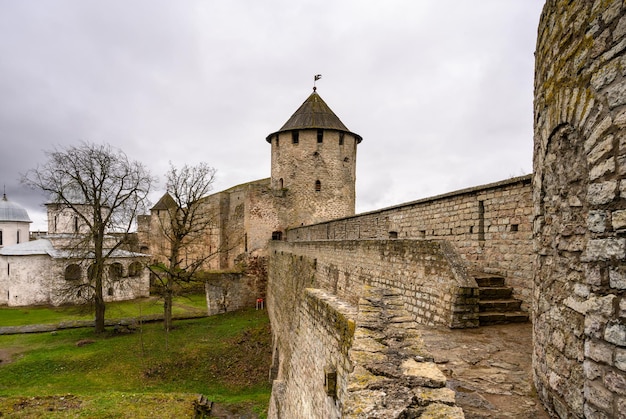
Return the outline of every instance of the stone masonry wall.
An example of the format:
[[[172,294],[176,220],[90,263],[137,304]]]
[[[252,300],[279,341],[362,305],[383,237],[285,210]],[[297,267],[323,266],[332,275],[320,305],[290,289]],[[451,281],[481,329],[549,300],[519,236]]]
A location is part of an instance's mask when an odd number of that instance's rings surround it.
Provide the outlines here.
[[[532,234],[532,200],[531,179],[529,175],[412,202],[393,207],[318,224],[288,230],[287,241],[379,239],[383,238],[414,239],[418,238],[443,239],[452,243],[459,254],[469,264],[469,268],[504,275],[507,279],[507,285],[514,287],[514,297],[524,301],[523,308],[529,309],[532,298],[532,265],[533,257]]]
[[[402,295],[398,292],[365,286],[358,288],[357,304],[352,304],[326,290],[306,287],[317,284],[315,274],[317,261],[301,254],[287,252],[280,246],[281,250],[271,257],[268,310],[273,329],[274,355],[271,377],[274,380],[268,418],[347,418],[378,417],[382,418],[421,417],[463,418],[463,413],[455,404],[454,391],[445,388],[446,378],[423,350],[412,319],[405,309]]]
[[[256,299],[261,296],[264,291],[259,289],[258,279],[254,276],[250,276],[238,273],[209,273],[205,275],[205,291],[207,302],[207,309],[208,315],[213,315],[230,311],[234,311],[255,306]]]
[[[323,289],[356,306],[365,286],[369,286],[397,291],[402,296],[406,309],[416,322],[427,325],[441,325],[454,328],[478,327],[478,291],[476,281],[467,275],[464,263],[449,244],[443,241],[426,240],[348,240],[347,241],[287,242],[272,242],[270,249],[270,287],[276,287],[278,277],[295,275],[293,268],[280,269],[276,262],[283,257],[297,257],[312,261],[312,267],[309,273],[311,280],[308,285]],[[279,281],[289,283],[286,278]]]
[[[534,116],[535,120],[533,192],[535,242],[537,250],[534,277],[534,349],[533,366],[538,394],[553,416],[600,418],[624,417],[626,410],[626,191],[626,10],[622,0],[571,1],[547,0],[539,27],[536,55]]]
[[[454,395],[445,389],[445,378],[428,357],[422,353],[414,327],[415,322],[452,327],[478,326],[477,287],[473,278],[467,276],[463,262],[448,243],[431,240],[347,240],[340,241],[296,242],[272,241],[269,247],[269,276],[267,294],[268,312],[272,326],[273,348],[271,418],[316,417],[324,418],[347,417],[462,417],[462,412],[454,406]],[[329,396],[324,382],[334,372],[337,378],[337,391]]]

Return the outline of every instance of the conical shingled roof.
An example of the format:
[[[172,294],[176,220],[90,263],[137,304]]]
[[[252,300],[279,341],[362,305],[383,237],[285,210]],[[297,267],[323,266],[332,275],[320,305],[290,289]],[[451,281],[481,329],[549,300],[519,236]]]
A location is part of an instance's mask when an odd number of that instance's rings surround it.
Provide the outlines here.
[[[177,206],[176,202],[172,196],[168,193],[166,192],[160,199],[151,209],[152,210],[168,210],[172,208],[176,208]]]
[[[354,134],[360,144],[362,137],[350,131],[341,121],[319,95],[314,91],[279,130],[267,136],[266,140],[271,143],[271,137],[278,133],[288,131],[306,129],[328,129]]]

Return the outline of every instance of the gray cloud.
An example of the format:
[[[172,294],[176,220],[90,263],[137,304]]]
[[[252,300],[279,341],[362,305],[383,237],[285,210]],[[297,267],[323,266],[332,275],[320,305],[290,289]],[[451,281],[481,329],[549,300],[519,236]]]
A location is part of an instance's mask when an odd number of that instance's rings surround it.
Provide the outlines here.
[[[184,2],[51,0],[44,2],[0,1],[0,140],[3,162],[0,166],[0,181],[6,185],[9,198],[27,207],[38,228],[45,228],[41,194],[23,189],[19,182],[20,174],[45,160],[43,150],[84,141],[107,142],[122,149],[132,158],[144,162],[155,176],[163,176],[170,160],[176,164],[204,161],[218,169],[217,190],[269,175],[269,147],[264,137],[279,128],[310,94],[313,74],[324,74],[317,91],[350,129],[363,136],[357,163],[357,210],[364,211],[531,172],[532,166],[532,112],[533,58],[538,20],[543,0],[486,0],[471,3],[459,0],[305,1],[270,0],[263,2],[189,0]]]

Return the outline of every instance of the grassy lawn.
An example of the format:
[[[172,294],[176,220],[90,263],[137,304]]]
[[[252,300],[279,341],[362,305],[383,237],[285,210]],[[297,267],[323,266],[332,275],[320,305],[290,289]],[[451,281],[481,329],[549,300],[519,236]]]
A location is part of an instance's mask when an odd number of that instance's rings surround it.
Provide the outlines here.
[[[50,307],[46,306],[26,307],[0,307],[0,327],[5,326],[58,323],[62,321],[81,320],[93,320],[94,316],[90,305],[74,306]],[[163,313],[163,302],[157,298],[152,297],[137,300],[106,303],[106,319],[113,319]],[[207,313],[206,298],[204,294],[175,297],[173,308],[173,315],[202,314]]]
[[[166,335],[160,323],[144,324],[135,333],[94,335],[91,328],[72,329],[49,333],[0,336],[0,416],[20,418],[48,417],[53,418],[79,417],[92,418],[175,418],[192,416],[192,404],[199,393],[229,409],[253,410],[263,416],[269,400],[270,388],[267,377],[271,354],[269,322],[265,311],[248,310],[199,319],[174,321],[175,329]]]

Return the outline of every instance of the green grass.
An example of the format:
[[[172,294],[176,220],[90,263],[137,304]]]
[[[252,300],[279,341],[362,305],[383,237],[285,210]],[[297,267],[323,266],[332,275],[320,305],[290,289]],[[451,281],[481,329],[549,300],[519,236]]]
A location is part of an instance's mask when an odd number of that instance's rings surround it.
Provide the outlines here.
[[[94,320],[92,306],[86,305],[84,306],[73,306],[51,307],[46,306],[24,307],[0,307],[0,327],[37,324],[51,324],[63,321],[82,320]],[[107,303],[105,318],[114,319],[130,317],[136,317],[140,315],[163,314],[163,304],[161,300],[152,297],[130,301],[113,302]],[[205,294],[174,297],[173,315],[205,314],[207,310]]]
[[[0,413],[6,417],[32,417],[27,415],[30,410],[45,409],[46,417],[143,417],[190,417],[191,404],[199,392],[216,402],[253,408],[262,413],[268,404],[270,389],[267,377],[271,353],[269,323],[265,311],[250,310],[199,319],[174,321],[175,329],[166,335],[160,323],[142,325],[140,329],[132,334],[95,336],[91,328],[73,329],[49,333],[0,336],[0,359],[5,360],[0,365]],[[94,342],[80,346],[76,343],[89,340]]]

